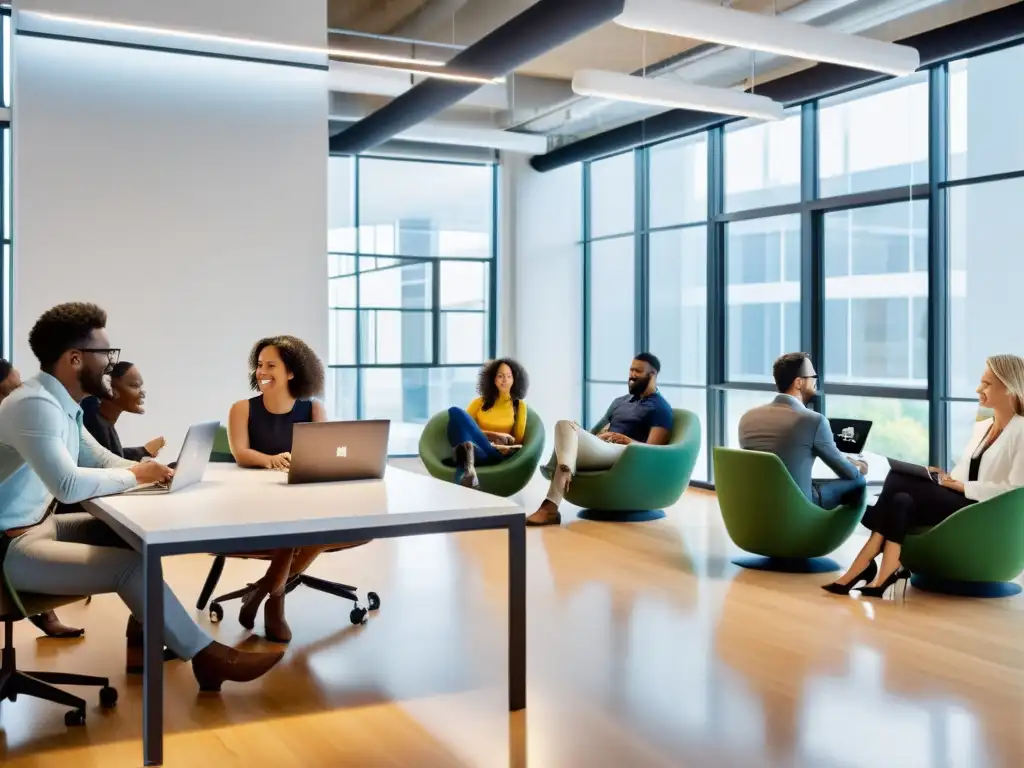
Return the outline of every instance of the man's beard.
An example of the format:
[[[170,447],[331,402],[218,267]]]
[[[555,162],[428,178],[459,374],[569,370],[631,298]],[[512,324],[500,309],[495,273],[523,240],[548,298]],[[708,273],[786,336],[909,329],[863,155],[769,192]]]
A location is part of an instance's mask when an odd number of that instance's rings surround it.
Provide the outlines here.
[[[652,378],[648,375],[634,378],[629,380],[627,384],[629,393],[632,395],[637,396],[643,394],[646,390]]]
[[[86,369],[82,369],[79,375],[79,382],[82,389],[87,395],[94,396],[102,400],[111,398],[112,393],[109,381],[109,377],[106,371],[99,373]]]

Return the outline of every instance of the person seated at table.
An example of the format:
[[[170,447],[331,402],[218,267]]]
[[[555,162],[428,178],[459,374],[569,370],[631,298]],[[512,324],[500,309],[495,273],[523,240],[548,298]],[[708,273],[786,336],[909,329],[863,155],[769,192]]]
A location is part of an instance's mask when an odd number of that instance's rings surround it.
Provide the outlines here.
[[[773,376],[778,393],[772,402],[752,409],[741,417],[739,425],[739,442],[742,449],[773,453],[780,459],[797,485],[808,499],[824,509],[831,510],[842,504],[857,502],[865,491],[868,466],[865,461],[849,459],[838,449],[829,422],[825,416],[807,407],[816,395],[817,374],[808,355],[804,353],[788,353],[779,357],[773,364]],[[821,459],[838,477],[833,480],[813,480],[812,471],[816,457]]]
[[[524,399],[528,389],[528,376],[524,367],[512,358],[500,358],[484,364],[479,372],[477,387],[478,396],[465,408],[450,407],[447,434],[453,449],[456,471],[455,482],[468,487],[478,487],[479,481],[474,466],[497,463],[521,446],[525,435],[527,416],[527,407]]]
[[[143,446],[123,448],[115,424],[124,412],[139,415],[143,415],[146,395],[143,378],[135,364],[120,360],[113,368],[110,377],[111,395],[104,399],[89,397],[82,402],[84,426],[100,445],[116,455],[132,461],[140,461],[146,458],[155,458],[166,442],[163,437],[154,438]]]
[[[239,467],[287,471],[290,467],[293,425],[297,423],[322,422],[328,420],[323,404],[313,398],[324,394],[324,367],[317,355],[305,342],[293,336],[282,335],[260,339],[254,346],[249,357],[250,387],[259,394],[251,398],[234,403],[229,414],[228,437],[232,455]],[[338,546],[313,546],[247,554],[252,557],[271,558],[268,569],[242,601],[238,619],[244,628],[253,629],[260,605],[266,600],[264,615],[266,637],[271,641],[285,643],[290,641],[292,634],[285,617],[285,588],[290,579],[306,571],[318,555],[325,551],[358,546],[367,542],[362,541]]]
[[[866,582],[859,592],[867,597],[881,597],[890,586],[910,576],[910,572],[901,566],[900,557],[905,535],[914,528],[935,526],[968,505],[989,499],[1024,485],[1024,359],[1016,355],[1002,354],[988,358],[977,392],[980,406],[992,410],[992,416],[976,423],[961,457],[950,473],[931,467],[935,480],[890,470],[877,501],[868,508],[861,524],[873,532],[848,570],[836,581],[822,586],[828,591],[845,595],[859,583]],[[874,561],[880,552],[883,556],[880,569]]]
[[[54,502],[73,504],[97,497],[120,493],[143,483],[169,481],[174,471],[156,462],[133,463],[104,450],[81,425],[81,400],[90,395],[105,398],[109,393],[104,379],[119,355],[106,334],[106,313],[94,304],[74,302],[53,307],[41,316],[29,334],[29,344],[42,370],[0,403],[0,563],[11,591],[58,595],[90,595],[116,592],[131,611],[126,632],[128,672],[142,671],[143,633],[137,618],[143,616],[146,589],[142,555],[130,549],[112,528],[87,513],[51,515]],[[198,626],[165,583],[163,590],[165,644],[179,657],[190,661],[201,690],[219,690],[224,681],[246,682],[262,676],[281,660],[283,653],[247,653],[217,643]]]
[[[561,521],[559,506],[576,472],[606,470],[612,467],[629,444],[634,442],[665,446],[669,441],[674,418],[671,406],[657,389],[657,378],[661,368],[659,359],[651,353],[641,352],[632,360],[627,381],[628,393],[612,401],[602,420],[606,424],[598,434],[592,434],[573,421],[561,420],[555,424],[555,449],[547,467],[553,472],[547,496],[536,512],[526,518],[526,524],[530,526],[556,525]]]
[[[60,639],[75,639],[84,635],[84,629],[71,627],[62,624],[53,610],[44,613],[28,617],[31,622],[49,637]],[[0,358],[0,403],[13,391],[22,386],[22,380],[19,372],[8,360]]]

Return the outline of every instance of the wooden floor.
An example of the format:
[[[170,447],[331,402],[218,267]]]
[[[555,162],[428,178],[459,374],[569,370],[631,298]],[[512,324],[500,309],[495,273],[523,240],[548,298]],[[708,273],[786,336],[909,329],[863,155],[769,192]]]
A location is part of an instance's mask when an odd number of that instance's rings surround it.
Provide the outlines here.
[[[506,552],[504,534],[492,532],[383,541],[319,560],[311,572],[379,591],[383,609],[362,628],[349,626],[347,603],[301,589],[288,598],[288,613],[295,636],[284,662],[262,681],[200,697],[187,664],[167,664],[167,766],[444,766],[590,768],[629,766],[945,768],[1024,765],[1024,599],[978,600],[947,598],[909,589],[905,600],[871,601],[829,596],[816,587],[829,577],[744,571],[728,562],[736,553],[723,529],[713,494],[691,491],[663,521],[625,526],[569,520],[559,528],[528,531],[529,625],[529,707],[510,717],[506,709]],[[141,686],[122,675],[126,610],[114,596],[63,608],[61,618],[89,629],[83,641],[43,640],[25,621],[15,631],[20,667],[108,674],[121,691],[120,705],[111,714],[100,710],[92,690],[86,728],[65,729],[62,708],[25,699],[0,705],[0,760],[6,768],[141,765]],[[167,561],[168,580],[186,604],[193,604],[211,559],[188,557]],[[213,632],[222,642],[242,642],[236,602]],[[258,574],[258,564],[230,563],[220,583],[229,590]],[[532,508],[544,493],[540,484],[530,487],[520,501]],[[857,537],[836,555],[845,563],[863,540]]]

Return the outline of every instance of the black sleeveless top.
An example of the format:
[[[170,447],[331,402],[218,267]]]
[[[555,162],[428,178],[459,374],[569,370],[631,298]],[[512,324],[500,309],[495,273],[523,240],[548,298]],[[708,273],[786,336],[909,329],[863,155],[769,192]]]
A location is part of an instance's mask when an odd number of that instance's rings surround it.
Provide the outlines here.
[[[988,437],[991,432],[991,427],[986,432],[981,444],[972,456],[969,465],[969,470],[968,481],[972,482],[976,482],[979,476],[981,461],[986,451],[993,445],[995,441],[988,442]]]
[[[291,451],[293,424],[313,422],[313,402],[309,400],[296,400],[291,412],[282,414],[273,414],[266,410],[261,394],[249,399],[248,435],[250,448],[271,456]]]

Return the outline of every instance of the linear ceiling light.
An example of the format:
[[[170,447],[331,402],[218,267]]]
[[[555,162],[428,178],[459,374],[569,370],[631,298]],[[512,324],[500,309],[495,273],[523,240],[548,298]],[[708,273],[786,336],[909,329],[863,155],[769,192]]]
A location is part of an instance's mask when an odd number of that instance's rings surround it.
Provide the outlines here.
[[[826,62],[899,76],[912,73],[921,65],[918,50],[909,46],[894,44],[802,24],[776,16],[756,14],[690,0],[625,0],[623,13],[614,21],[621,26],[738,47],[820,62]]]
[[[767,97],[736,90],[715,88],[662,78],[642,78],[629,75],[599,70],[588,69],[575,72],[572,82],[572,89],[578,95],[649,104],[660,106],[767,120],[778,120],[784,117],[783,105]]]
[[[158,35],[169,35],[178,38],[206,42],[240,45],[278,51],[310,54],[400,65],[412,65],[400,67],[404,71],[418,75],[458,81],[483,83],[504,82],[504,78],[487,78],[445,71],[446,62],[427,58],[414,58],[349,49],[307,46],[256,39],[226,36],[216,34],[124,23],[92,18],[33,11],[35,17],[61,23],[69,23],[90,27]],[[437,67],[440,69],[419,69],[419,67]]]

